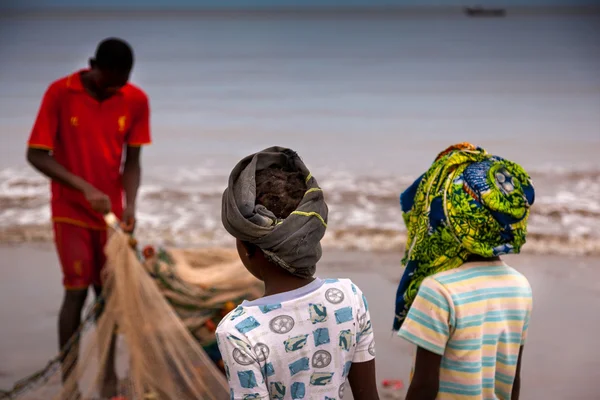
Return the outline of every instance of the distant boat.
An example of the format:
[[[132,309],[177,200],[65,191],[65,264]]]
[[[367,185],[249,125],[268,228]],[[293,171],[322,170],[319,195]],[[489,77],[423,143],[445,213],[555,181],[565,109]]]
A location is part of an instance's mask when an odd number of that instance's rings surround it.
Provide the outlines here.
[[[465,7],[464,11],[467,16],[472,17],[502,17],[506,16],[506,10],[501,8],[494,8],[472,7]]]

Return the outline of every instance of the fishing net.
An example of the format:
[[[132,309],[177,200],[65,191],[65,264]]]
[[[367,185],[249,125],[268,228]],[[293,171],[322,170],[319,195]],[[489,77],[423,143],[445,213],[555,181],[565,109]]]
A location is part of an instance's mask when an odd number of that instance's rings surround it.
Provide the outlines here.
[[[0,399],[71,400],[89,399],[168,400],[229,399],[229,392],[215,340],[214,330],[220,319],[244,299],[253,299],[260,295],[262,285],[241,266],[234,253],[226,250],[171,250],[145,248],[142,253],[132,250],[130,239],[117,228],[117,220],[110,218],[110,225],[116,228],[106,245],[107,264],[102,297],[89,308],[78,332],[56,358],[50,361],[44,369],[17,384],[12,391],[0,394]],[[108,364],[116,355],[117,379],[106,373]]]

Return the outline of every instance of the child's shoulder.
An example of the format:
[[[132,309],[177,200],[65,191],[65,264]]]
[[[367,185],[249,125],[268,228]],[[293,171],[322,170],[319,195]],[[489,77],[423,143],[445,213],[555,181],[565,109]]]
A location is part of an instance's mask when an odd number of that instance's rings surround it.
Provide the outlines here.
[[[355,284],[352,280],[341,278],[339,279],[325,279],[323,287],[325,299],[330,303],[335,304],[340,304],[344,302],[348,305],[355,306],[368,311],[368,305],[366,297],[358,285]]]
[[[529,282],[525,276],[515,269],[503,262],[470,262],[464,264],[459,267],[445,271],[439,272],[427,278],[423,283],[424,285],[431,284],[444,286],[447,289],[467,287],[471,287],[471,285],[464,285],[474,280],[481,281],[486,278],[494,278],[494,280],[503,279],[511,283],[512,286],[525,286],[529,287]]]
[[[314,302],[314,296],[323,296],[327,302],[336,305],[340,305],[349,301],[353,297],[366,303],[365,296],[361,290],[352,280],[344,278],[324,278],[320,287],[310,297],[310,301],[305,297],[286,302],[269,305],[262,304],[260,305],[240,305],[226,315],[220,322],[217,328],[217,332],[221,333],[244,330],[248,324],[259,324],[264,318],[266,314],[275,315],[270,312],[280,313],[286,311],[288,307],[296,308],[300,307],[305,301]]]
[[[324,279],[323,280],[323,287],[327,287],[328,285],[333,286],[345,288],[350,290],[356,293],[356,292],[361,291],[360,290],[356,284],[350,279],[346,278],[326,278]]]
[[[222,318],[217,327],[217,333],[222,333],[229,332],[236,329],[236,325],[237,325],[242,321],[251,316],[248,311],[252,309],[251,308],[240,305],[234,309]]]
[[[526,276],[514,268],[509,266],[505,264],[506,267],[510,274],[517,282],[520,286],[525,287],[531,289],[530,283],[529,282]]]
[[[328,290],[333,289],[341,290],[346,293],[356,295],[361,297],[365,296],[359,286],[354,283],[351,279],[343,278],[328,278],[323,280],[323,286],[321,290],[324,290],[326,294]]]

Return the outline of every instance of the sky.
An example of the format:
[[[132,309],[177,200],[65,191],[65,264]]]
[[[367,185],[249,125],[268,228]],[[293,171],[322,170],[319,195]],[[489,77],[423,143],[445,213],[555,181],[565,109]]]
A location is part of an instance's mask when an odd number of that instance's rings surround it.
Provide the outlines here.
[[[22,10],[64,8],[91,9],[123,9],[150,10],[154,8],[187,9],[217,8],[222,9],[232,8],[255,9],[281,7],[305,8],[326,7],[346,8],[351,7],[388,7],[395,6],[399,7],[430,6],[463,6],[467,5],[498,6],[508,7],[515,6],[561,6],[600,5],[600,0],[465,0],[0,0],[0,9]]]

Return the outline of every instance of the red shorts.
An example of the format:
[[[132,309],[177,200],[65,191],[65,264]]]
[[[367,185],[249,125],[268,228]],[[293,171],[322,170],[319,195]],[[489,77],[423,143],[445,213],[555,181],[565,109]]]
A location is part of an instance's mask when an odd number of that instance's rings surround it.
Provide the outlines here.
[[[87,289],[90,285],[101,286],[101,272],[105,264],[106,260],[104,249],[107,239],[107,231],[87,228],[72,224],[61,222],[53,222],[56,248],[62,268],[63,276],[63,284],[66,289],[76,290],[77,289]]]

